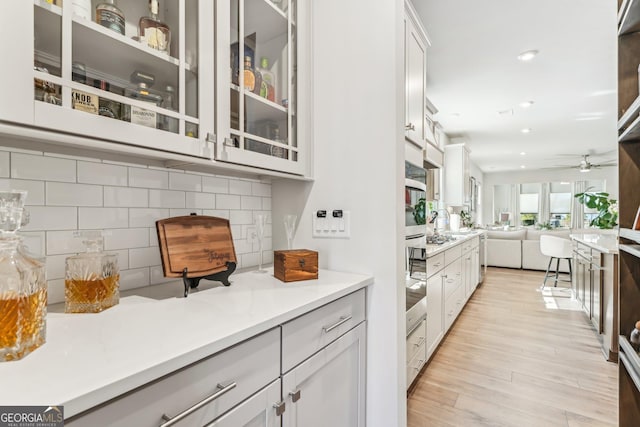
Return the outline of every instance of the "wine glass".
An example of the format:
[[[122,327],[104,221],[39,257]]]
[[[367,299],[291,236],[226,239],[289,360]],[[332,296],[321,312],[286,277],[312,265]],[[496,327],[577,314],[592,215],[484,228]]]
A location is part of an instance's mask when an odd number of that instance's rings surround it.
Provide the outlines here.
[[[262,268],[263,260],[263,244],[266,221],[267,216],[264,214],[256,214],[254,219],[254,223],[256,228],[256,238],[258,239],[259,247],[259,261],[258,270],[254,271],[256,273],[266,273],[267,271]]]
[[[284,223],[287,239],[287,246],[288,250],[291,250],[296,221],[298,216],[294,214],[289,214],[284,216]]]

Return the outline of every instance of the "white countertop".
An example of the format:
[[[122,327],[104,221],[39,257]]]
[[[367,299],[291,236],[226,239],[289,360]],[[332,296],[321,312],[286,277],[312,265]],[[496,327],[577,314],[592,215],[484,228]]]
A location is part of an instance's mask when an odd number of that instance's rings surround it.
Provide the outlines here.
[[[426,257],[431,257],[466,241],[482,234],[486,232],[486,230],[474,230],[465,232],[462,234],[450,233],[456,236],[456,240],[451,241],[441,244],[426,244],[426,238],[424,237],[406,240],[406,246],[421,249],[425,249]]]
[[[570,235],[571,239],[575,240],[601,252],[612,254],[618,254],[618,240],[617,235],[612,234],[580,233]]]
[[[283,323],[300,315],[373,283],[373,278],[369,276],[320,270],[318,280],[285,283],[273,278],[271,268],[266,275],[250,272],[231,275],[231,287],[219,286],[190,294],[188,298],[149,299],[138,296],[122,297],[119,305],[98,314],[77,314],[49,313],[47,317],[47,342],[22,360],[0,363],[0,404],[5,405],[64,405],[65,417],[69,417]],[[173,291],[182,292],[182,281],[159,286],[171,286]]]

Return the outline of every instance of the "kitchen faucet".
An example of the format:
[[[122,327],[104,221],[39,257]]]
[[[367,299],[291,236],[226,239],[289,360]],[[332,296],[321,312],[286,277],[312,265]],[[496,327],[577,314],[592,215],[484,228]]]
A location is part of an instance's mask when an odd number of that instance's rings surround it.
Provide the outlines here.
[[[444,212],[446,215],[445,230],[442,231],[446,231],[446,225],[449,221],[450,219],[450,215],[447,209],[442,208],[435,211],[432,211],[432,214],[429,223],[432,224],[436,221],[436,226],[434,228],[434,233],[438,235],[438,229],[436,220],[439,216],[440,212]]]

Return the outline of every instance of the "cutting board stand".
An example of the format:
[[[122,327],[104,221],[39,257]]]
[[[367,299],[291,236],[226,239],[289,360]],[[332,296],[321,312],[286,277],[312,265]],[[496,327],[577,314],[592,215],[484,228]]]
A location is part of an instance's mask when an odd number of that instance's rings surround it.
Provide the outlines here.
[[[227,270],[216,273],[210,275],[198,277],[188,277],[188,267],[184,267],[182,275],[184,287],[184,297],[187,297],[190,289],[194,289],[198,287],[200,280],[204,279],[221,282],[225,286],[230,286],[229,276],[236,270],[236,263],[231,261],[227,261],[226,263]]]

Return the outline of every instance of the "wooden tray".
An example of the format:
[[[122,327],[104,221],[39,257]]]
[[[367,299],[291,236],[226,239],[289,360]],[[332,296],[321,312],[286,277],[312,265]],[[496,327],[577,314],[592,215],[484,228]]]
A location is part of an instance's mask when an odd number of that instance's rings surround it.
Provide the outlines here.
[[[172,278],[200,278],[227,270],[229,261],[236,265],[237,261],[229,221],[223,218],[207,216],[192,215],[186,216],[174,217],[156,221],[159,242],[164,276]]]

